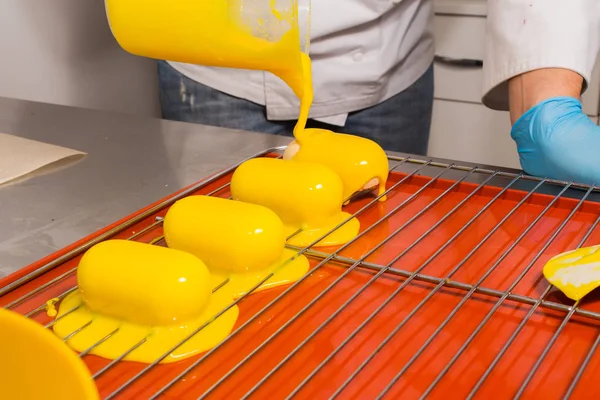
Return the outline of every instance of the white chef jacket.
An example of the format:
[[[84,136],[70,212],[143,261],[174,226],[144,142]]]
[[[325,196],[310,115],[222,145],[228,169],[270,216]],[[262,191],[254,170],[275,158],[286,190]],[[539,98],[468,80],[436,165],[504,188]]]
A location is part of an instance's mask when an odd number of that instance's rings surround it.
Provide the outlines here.
[[[485,56],[484,61],[484,90],[483,103],[493,109],[508,110],[508,79],[523,73],[542,68],[563,68],[576,72],[584,78],[584,91],[588,86],[600,47],[600,0],[488,0],[488,11]]]
[[[314,102],[310,111],[310,118],[336,125],[343,126],[349,112],[366,108],[380,103],[409,87],[427,70],[434,58],[432,0],[312,0],[310,54],[313,64]],[[508,79],[525,72],[541,68],[558,67],[569,69],[581,74],[588,85],[600,45],[600,0],[488,0],[488,12],[484,69],[483,103],[490,108],[508,110]],[[271,120],[293,120],[299,116],[299,101],[290,89],[281,80],[266,72],[209,67],[172,62],[171,66],[191,79],[228,94],[266,106],[267,118]]]
[[[433,13],[431,0],[311,0],[310,56],[312,61],[314,101],[310,111],[310,118],[337,125],[344,125],[348,112],[362,109],[378,104],[407,88],[419,78],[431,64],[434,56],[432,23]],[[270,73],[259,71],[238,70],[176,63],[170,63],[174,68],[193,80],[234,96],[266,106],[267,118],[271,120],[295,120],[299,113],[299,102],[289,87]]]

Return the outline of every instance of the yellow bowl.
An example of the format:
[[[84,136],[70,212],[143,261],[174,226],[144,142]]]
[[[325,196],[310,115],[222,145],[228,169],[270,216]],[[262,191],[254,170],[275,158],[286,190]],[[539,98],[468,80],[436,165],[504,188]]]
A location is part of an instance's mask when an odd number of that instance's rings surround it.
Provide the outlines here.
[[[85,364],[72,350],[51,332],[39,324],[12,311],[0,309],[0,397],[8,399],[36,399],[57,400],[69,399],[96,400],[99,396],[93,380]]]

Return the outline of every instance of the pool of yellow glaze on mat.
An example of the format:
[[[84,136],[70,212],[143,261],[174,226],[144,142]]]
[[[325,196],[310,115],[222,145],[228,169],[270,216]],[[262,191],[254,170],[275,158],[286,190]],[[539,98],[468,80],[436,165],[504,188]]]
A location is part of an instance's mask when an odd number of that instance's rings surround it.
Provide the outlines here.
[[[231,297],[226,293],[215,292],[211,297],[208,305],[200,316],[175,325],[155,326],[138,324],[97,313],[84,304],[81,293],[77,291],[67,296],[61,303],[57,317],[61,318],[54,326],[54,331],[59,337],[63,338],[85,326],[81,331],[68,340],[68,345],[81,353],[114,332],[107,340],[93,349],[90,353],[109,359],[116,359],[144,340],[146,341],[123,359],[127,360],[151,363],[169,351],[231,303]],[[234,306],[217,319],[208,325],[165,358],[162,362],[168,363],[180,360],[210,349],[223,340],[231,331],[238,317],[239,311],[238,306]],[[77,309],[62,319],[62,315],[75,308]],[[137,285],[132,285],[132,292],[136,291]]]
[[[545,265],[543,269],[543,273],[545,277],[549,282],[560,290],[568,297],[576,301],[581,299],[595,289],[600,286],[600,245],[596,245],[566,252],[558,255],[549,260]]]

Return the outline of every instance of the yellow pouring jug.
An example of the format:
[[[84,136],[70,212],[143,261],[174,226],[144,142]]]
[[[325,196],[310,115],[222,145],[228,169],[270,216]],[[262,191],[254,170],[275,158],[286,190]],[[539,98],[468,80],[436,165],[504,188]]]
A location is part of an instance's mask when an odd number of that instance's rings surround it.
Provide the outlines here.
[[[210,66],[260,70],[268,71],[280,77],[299,95],[302,86],[296,74],[289,71],[303,72],[299,49],[308,55],[310,18],[310,0],[105,0],[106,12],[113,35],[123,49],[132,54],[157,59]]]
[[[0,308],[0,353],[1,357],[0,368],[0,398],[9,399],[38,400],[36,399],[55,400],[73,399],[84,400],[98,400],[99,396],[93,380],[86,366],[76,353],[51,332],[38,323],[14,312]]]

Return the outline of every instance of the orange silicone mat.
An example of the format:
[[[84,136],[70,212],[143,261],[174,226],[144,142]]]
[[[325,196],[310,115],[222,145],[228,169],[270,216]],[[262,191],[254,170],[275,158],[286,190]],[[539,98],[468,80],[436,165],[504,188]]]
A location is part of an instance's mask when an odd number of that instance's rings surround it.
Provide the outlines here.
[[[420,175],[425,164],[404,159],[401,171],[390,174],[388,201],[378,202],[370,195],[350,203],[344,210],[358,215],[364,235],[344,248],[318,248],[305,250],[311,261],[312,272],[298,284],[251,294],[239,302],[240,318],[232,335],[215,350],[174,364],[153,366],[131,362],[115,362],[88,355],[82,357],[93,374],[103,372],[95,379],[102,398],[164,398],[168,399],[225,398],[372,398],[419,398],[462,399],[470,396],[483,399],[533,398],[558,399],[570,394],[573,398],[598,398],[600,391],[595,383],[600,376],[599,358],[595,351],[600,331],[600,300],[595,292],[575,306],[554,288],[549,288],[541,273],[542,266],[552,256],[575,247],[600,243],[599,203],[581,200],[590,192],[581,191],[579,198],[565,196],[566,188],[557,196],[514,188],[523,177],[509,174],[492,176],[505,184],[496,186],[466,182],[480,171],[459,168],[460,181],[445,178],[454,166],[428,166],[432,176]],[[51,321],[42,308],[46,301],[74,288],[78,255],[0,297],[0,306],[7,306],[45,325]],[[111,237],[151,242],[163,235],[160,220],[168,208],[162,208]],[[228,198],[230,172],[195,192]],[[9,277],[0,287],[14,280]]]

